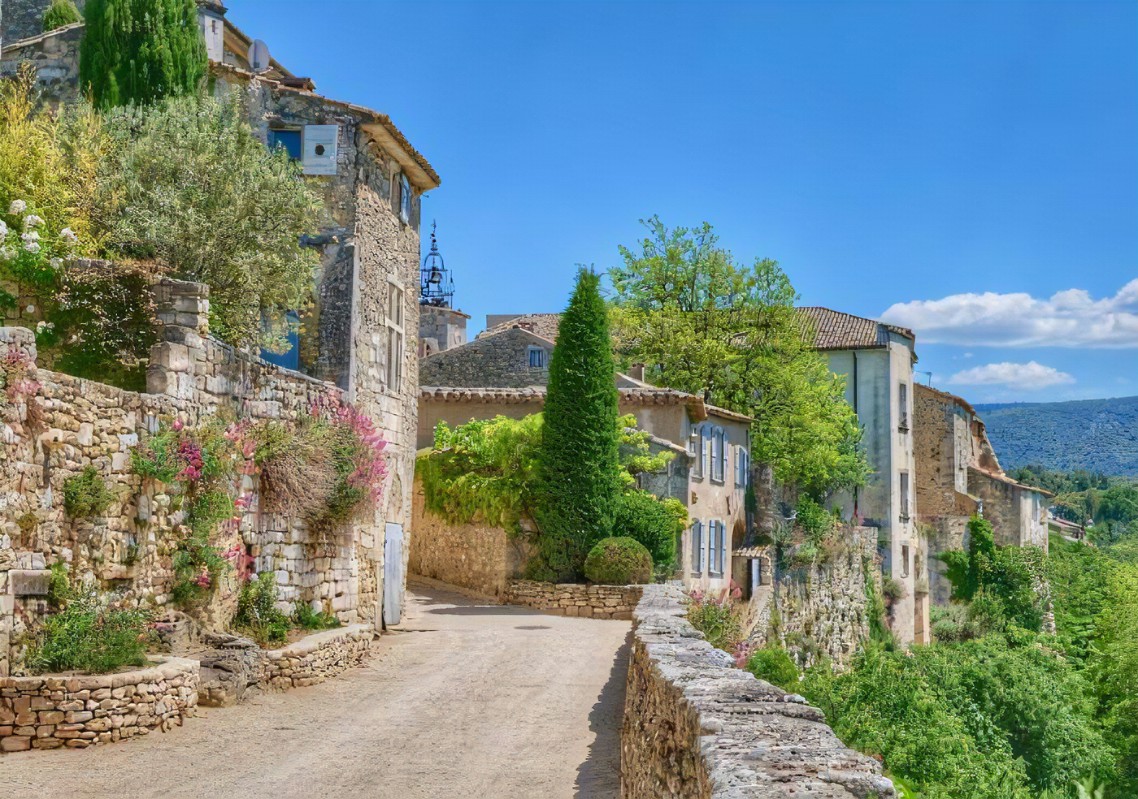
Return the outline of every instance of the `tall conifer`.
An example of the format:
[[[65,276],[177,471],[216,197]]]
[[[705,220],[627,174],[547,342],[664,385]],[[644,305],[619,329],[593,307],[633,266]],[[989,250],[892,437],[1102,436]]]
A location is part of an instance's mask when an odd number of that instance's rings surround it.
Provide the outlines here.
[[[84,9],[86,29],[80,52],[80,84],[90,95],[96,106],[103,109],[128,104],[149,105],[166,97],[186,95],[197,91],[206,73],[207,59],[194,0],[88,0]]]
[[[559,579],[573,579],[579,576],[590,547],[611,532],[616,500],[621,490],[617,427],[618,397],[606,306],[599,292],[599,276],[583,270],[579,273],[576,289],[560,322],[558,337],[551,359],[539,464],[543,491],[538,521],[541,530],[540,547],[547,564]]]

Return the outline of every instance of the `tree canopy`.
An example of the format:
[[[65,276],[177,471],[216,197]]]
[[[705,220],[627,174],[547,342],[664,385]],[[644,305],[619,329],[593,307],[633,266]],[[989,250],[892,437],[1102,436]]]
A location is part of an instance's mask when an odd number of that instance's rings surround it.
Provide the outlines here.
[[[644,363],[649,381],[703,396],[707,402],[753,416],[752,451],[754,461],[769,463],[780,482],[791,483],[816,496],[864,482],[868,470],[859,446],[861,432],[854,412],[844,400],[844,381],[830,371],[824,359],[807,345],[794,306],[797,295],[787,275],[774,260],[757,258],[749,267],[736,262],[731,252],[721,247],[711,226],[707,222],[696,228],[667,228],[657,216],[643,222],[649,233],[635,248],[620,247],[623,263],[609,271],[613,287],[612,315],[617,354],[624,363]]]

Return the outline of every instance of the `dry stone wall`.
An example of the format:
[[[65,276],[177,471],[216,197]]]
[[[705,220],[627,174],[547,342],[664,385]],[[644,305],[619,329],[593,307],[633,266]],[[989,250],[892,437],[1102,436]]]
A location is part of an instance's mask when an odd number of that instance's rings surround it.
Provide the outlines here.
[[[45,598],[47,570],[55,562],[67,563],[71,580],[92,584],[124,604],[140,603],[161,609],[169,603],[173,577],[171,561],[184,518],[163,485],[143,480],[130,469],[130,451],[165,419],[195,425],[204,417],[226,410],[237,417],[290,420],[304,414],[316,400],[343,397],[337,387],[270,364],[208,337],[208,290],[202,285],[165,280],[155,286],[161,341],[153,348],[147,374],[149,393],[137,393],[43,369],[35,370],[35,396],[0,406],[0,678],[16,671],[31,633],[49,609]],[[374,621],[379,577],[372,558],[382,537],[378,523],[355,524],[329,535],[314,536],[302,522],[262,507],[252,478],[245,478],[254,500],[223,547],[236,546],[254,561],[256,571],[275,571],[283,610],[300,600],[336,613],[343,622]],[[104,514],[92,519],[71,519],[63,508],[63,484],[89,466],[94,466],[115,497]],[[224,579],[205,615],[206,628],[222,629],[235,608],[238,583],[232,572]],[[15,349],[35,361],[34,334],[25,328],[0,328],[0,359]]]
[[[891,799],[896,791],[875,760],[846,748],[826,724],[822,713],[799,696],[789,694],[735,667],[729,654],[713,648],[686,620],[682,591],[674,586],[648,585],[636,610],[622,734],[621,794],[624,799],[778,799],[795,796],[835,799]]]
[[[201,655],[201,705],[218,707],[233,706],[262,690],[284,690],[317,684],[363,662],[368,656],[375,633],[370,625],[357,624],[311,634],[285,647],[274,650],[262,650],[251,640],[236,636],[213,636],[212,641],[218,648]]]
[[[194,713],[198,696],[199,665],[197,661],[166,657],[152,667],[114,674],[89,676],[0,677],[0,752],[17,752],[31,749],[80,748],[127,739],[156,730],[166,731]]]
[[[803,666],[810,665],[822,654],[837,664],[847,664],[869,632],[868,599],[865,588],[867,576],[877,581],[880,591],[881,572],[876,566],[877,529],[861,527],[844,529],[839,534],[842,540],[814,564],[780,569],[768,601],[760,611],[754,627],[754,640],[773,641],[788,649]]]
[[[529,607],[559,615],[603,619],[630,619],[645,587],[640,585],[618,586],[571,584],[557,584],[525,580],[511,580],[504,597],[504,603]]]

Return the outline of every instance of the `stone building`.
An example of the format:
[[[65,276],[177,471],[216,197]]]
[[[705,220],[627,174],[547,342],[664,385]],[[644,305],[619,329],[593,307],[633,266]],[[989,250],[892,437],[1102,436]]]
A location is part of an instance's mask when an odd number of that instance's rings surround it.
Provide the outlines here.
[[[970,404],[960,397],[916,383],[914,387],[913,422],[916,497],[919,521],[925,528],[923,536],[928,552],[930,594],[936,604],[948,604],[951,588],[938,554],[967,546],[967,523],[973,514],[980,514],[992,523],[996,543],[1005,546],[1037,546],[1047,550],[1048,543],[1047,492],[1012,480],[1003,471],[986,433],[985,425]]]
[[[210,85],[217,94],[240,91],[252,126],[269,147],[284,147],[324,198],[325,216],[321,228],[305,237],[305,244],[320,249],[322,262],[313,284],[310,307],[295,309],[305,335],[296,336],[290,353],[265,356],[269,362],[333,384],[374,419],[389,443],[386,503],[375,522],[397,536],[410,526],[414,446],[417,424],[420,245],[420,205],[422,194],[439,186],[439,175],[386,115],[368,108],[316,94],[313,80],[293,74],[232,23],[221,0],[199,0],[199,21],[210,62]],[[40,67],[40,81],[48,101],[70,100],[78,95],[78,44],[82,38],[83,23],[17,41],[8,38],[35,30],[51,0],[4,0],[4,30],[8,32],[0,56],[0,76],[12,73],[21,61],[30,60]]]
[[[741,582],[747,581],[747,562],[736,563],[732,553],[746,540],[745,492],[750,478],[749,441],[750,417],[709,405],[695,395],[644,383],[640,375],[617,374],[621,413],[636,416],[638,428],[650,434],[652,448],[668,450],[676,454],[664,474],[641,476],[641,487],[663,498],[676,497],[687,507],[692,524],[683,537],[679,564],[686,584],[712,590],[725,589],[733,577]],[[423,358],[420,366],[419,447],[430,447],[435,427],[440,420],[452,426],[500,415],[516,419],[543,410],[549,359],[555,343],[518,324],[492,329],[467,344]]]
[[[863,445],[872,472],[866,486],[836,500],[844,516],[879,530],[879,549],[884,575],[899,582],[904,594],[892,604],[893,631],[903,643],[928,643],[930,633],[926,570],[917,535],[911,400],[913,389],[913,366],[916,362],[915,337],[910,330],[820,307],[799,308],[800,319],[813,347],[825,356],[832,371],[846,378],[846,399],[857,414],[863,430]]]

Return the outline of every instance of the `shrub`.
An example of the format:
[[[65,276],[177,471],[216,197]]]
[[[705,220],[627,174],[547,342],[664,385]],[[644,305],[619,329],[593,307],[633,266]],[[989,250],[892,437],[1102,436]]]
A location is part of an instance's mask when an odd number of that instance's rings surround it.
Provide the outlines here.
[[[142,105],[196,92],[206,74],[207,56],[198,23],[197,6],[194,0],[87,0],[84,10],[86,29],[80,52],[80,84],[100,108],[134,104]]]
[[[655,565],[659,567],[670,567],[675,561],[677,539],[682,533],[687,521],[687,513],[682,503],[674,499],[660,500],[648,492],[633,490],[621,495],[616,505],[613,528],[614,535],[633,538],[647,548]]]
[[[797,504],[795,522],[805,535],[806,539],[817,546],[821,544],[833,534],[838,526],[837,516],[823,508],[817,501],[808,496],[802,496]]]
[[[746,661],[745,668],[757,677],[786,690],[796,690],[799,679],[799,670],[784,648],[774,645],[768,645],[753,652]]]
[[[626,537],[611,537],[600,540],[587,555],[584,569],[585,575],[592,583],[611,585],[643,584],[652,581],[653,567],[651,555],[645,546],[634,539]]]
[[[316,611],[308,602],[295,602],[291,621],[298,627],[307,630],[320,630],[337,628],[341,626],[341,622],[335,615],[325,611]]]
[[[112,609],[100,603],[92,593],[70,599],[62,610],[46,619],[42,633],[29,655],[29,665],[39,673],[79,670],[95,674],[113,672],[125,666],[140,666],[146,664],[147,625],[149,618],[145,611]]]
[[[560,322],[558,339],[551,358],[539,460],[541,490],[537,520],[542,533],[537,542],[549,566],[562,578],[576,578],[594,544],[612,531],[614,511],[623,484],[619,462],[618,403],[613,356],[606,305],[599,292],[599,276],[581,269],[572,298]]]
[[[101,515],[109,506],[113,500],[114,496],[97,470],[94,466],[87,466],[80,473],[65,480],[63,501],[66,512],[75,519],[95,517]]]
[[[891,577],[884,580],[882,586],[882,595],[887,602],[891,604],[905,597],[905,587],[900,581]]]
[[[71,590],[67,564],[62,561],[55,561],[50,567],[50,573],[47,597],[49,604],[56,608],[62,608],[71,596]]]
[[[316,249],[302,246],[300,237],[319,228],[320,200],[284,152],[266,149],[246,120],[238,91],[223,103],[211,98],[184,98],[155,108],[119,108],[106,119],[114,143],[101,187],[110,223],[108,250],[129,258],[155,261],[178,277],[210,285],[210,325],[212,334],[236,346],[279,350],[287,345],[287,312],[304,307],[311,297],[313,271],[320,261]],[[199,36],[195,21],[192,34]]]
[[[43,19],[43,31],[49,32],[68,25],[82,21],[82,17],[73,0],[52,0],[51,6],[45,11]]]
[[[306,515],[308,523],[316,529],[328,528],[348,522],[365,510],[376,506],[381,498],[386,471],[385,449],[386,443],[371,418],[350,404],[335,401],[318,408],[317,412],[329,426],[328,444],[331,463],[328,497],[324,505],[311,508]]]
[[[263,572],[243,586],[238,599],[238,609],[233,621],[233,627],[251,636],[259,645],[280,644],[286,642],[291,625],[289,617],[277,608],[277,590],[274,572]]]
[[[737,589],[733,591],[725,590],[717,597],[694,589],[689,595],[687,606],[687,618],[694,628],[700,631],[712,646],[727,652],[734,652],[742,639],[742,621],[741,612],[735,603],[733,594],[739,593]]]

